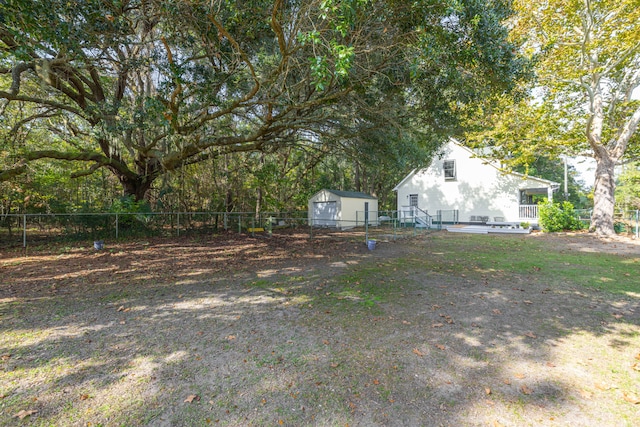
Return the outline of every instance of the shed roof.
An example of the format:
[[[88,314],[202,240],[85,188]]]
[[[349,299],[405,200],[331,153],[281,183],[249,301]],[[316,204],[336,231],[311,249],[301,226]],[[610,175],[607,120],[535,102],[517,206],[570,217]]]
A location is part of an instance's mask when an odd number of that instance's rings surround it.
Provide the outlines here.
[[[360,192],[350,191],[333,190],[329,189],[321,190],[322,191],[327,191],[340,197],[353,198],[368,199],[377,200],[377,198],[368,194]]]

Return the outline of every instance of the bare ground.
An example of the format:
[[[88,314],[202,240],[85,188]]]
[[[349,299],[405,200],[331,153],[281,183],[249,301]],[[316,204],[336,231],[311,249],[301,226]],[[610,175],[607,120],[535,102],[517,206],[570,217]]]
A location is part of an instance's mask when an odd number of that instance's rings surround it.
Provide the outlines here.
[[[615,294],[540,275],[535,269],[516,273],[495,269],[464,268],[446,258],[456,249],[473,260],[473,246],[466,246],[463,238],[443,232],[395,242],[381,242],[370,252],[362,242],[323,236],[310,241],[302,233],[263,239],[238,236],[203,237],[199,239],[147,240],[111,245],[99,253],[85,247],[57,247],[26,254],[0,253],[0,425],[108,426],[113,425],[186,426],[216,425],[423,426],[634,426],[640,419],[640,319],[639,246],[630,238],[604,241],[587,234],[504,236],[505,242],[542,243],[542,256],[553,258],[557,254],[592,252],[618,257],[638,291]]]

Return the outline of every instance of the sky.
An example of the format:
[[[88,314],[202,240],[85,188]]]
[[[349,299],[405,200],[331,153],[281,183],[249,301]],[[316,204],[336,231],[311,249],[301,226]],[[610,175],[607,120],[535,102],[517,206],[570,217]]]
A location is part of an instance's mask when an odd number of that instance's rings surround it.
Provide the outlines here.
[[[583,182],[586,187],[592,188],[594,184],[596,163],[594,159],[590,157],[580,156],[568,159],[568,164],[574,167],[578,174],[578,180]]]

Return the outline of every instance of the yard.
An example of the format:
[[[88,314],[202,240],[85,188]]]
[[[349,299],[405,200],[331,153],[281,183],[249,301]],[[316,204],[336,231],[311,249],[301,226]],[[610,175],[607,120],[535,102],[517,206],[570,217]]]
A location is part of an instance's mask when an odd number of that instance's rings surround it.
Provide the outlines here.
[[[67,426],[302,426],[633,426],[640,418],[640,246],[634,241],[601,241],[588,234],[462,235],[442,231],[393,242],[381,242],[370,252],[362,240],[292,234],[265,238],[232,235],[106,243],[104,251],[94,251],[90,242],[0,253],[0,425]]]

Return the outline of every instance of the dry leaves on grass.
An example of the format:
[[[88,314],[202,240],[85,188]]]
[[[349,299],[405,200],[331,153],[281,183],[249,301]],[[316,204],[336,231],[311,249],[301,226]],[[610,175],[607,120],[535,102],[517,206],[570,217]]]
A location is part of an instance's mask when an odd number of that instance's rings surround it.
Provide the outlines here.
[[[593,397],[593,393],[589,391],[585,390],[580,390],[580,395],[585,399],[589,400]]]
[[[640,404],[640,398],[636,393],[630,392],[623,392],[623,396],[624,400],[630,403],[635,404]]]
[[[35,410],[22,410],[17,413],[18,414],[13,415],[13,418],[18,418],[21,420],[29,416],[36,414],[39,411]]]
[[[186,403],[191,403],[196,402],[200,400],[200,396],[199,396],[195,394],[191,394],[183,401]]]
[[[611,384],[598,382],[594,384],[595,388],[602,391],[607,391],[616,387]]]
[[[412,350],[414,354],[418,355],[419,357],[423,357],[424,355],[425,354],[421,352],[421,351],[416,348],[415,348]]]
[[[523,394],[528,395],[532,394],[533,390],[526,386],[527,385],[522,385],[520,389]]]
[[[534,339],[538,337],[532,332],[528,332],[524,334],[526,336],[530,338],[533,338]]]

